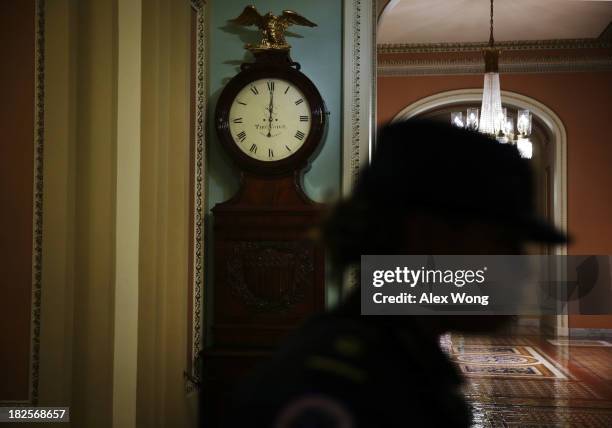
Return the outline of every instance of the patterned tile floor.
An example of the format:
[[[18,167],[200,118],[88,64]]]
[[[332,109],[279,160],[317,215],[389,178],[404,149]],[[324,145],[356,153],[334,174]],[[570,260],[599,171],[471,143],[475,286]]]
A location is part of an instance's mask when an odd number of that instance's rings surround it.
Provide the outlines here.
[[[473,337],[458,335],[449,335],[442,338],[441,345],[458,365],[467,380],[464,392],[473,409],[475,427],[612,427],[612,347],[594,343],[588,344],[583,341],[552,341],[536,336]]]

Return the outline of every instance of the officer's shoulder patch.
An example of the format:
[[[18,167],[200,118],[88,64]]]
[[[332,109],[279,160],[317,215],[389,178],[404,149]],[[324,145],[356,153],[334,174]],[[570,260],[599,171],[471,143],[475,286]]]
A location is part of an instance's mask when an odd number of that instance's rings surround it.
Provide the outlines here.
[[[290,428],[306,426],[311,426],[319,428],[354,428],[353,417],[343,404],[332,397],[321,395],[309,394],[300,396],[288,402],[286,406],[281,409],[276,420],[275,428]]]

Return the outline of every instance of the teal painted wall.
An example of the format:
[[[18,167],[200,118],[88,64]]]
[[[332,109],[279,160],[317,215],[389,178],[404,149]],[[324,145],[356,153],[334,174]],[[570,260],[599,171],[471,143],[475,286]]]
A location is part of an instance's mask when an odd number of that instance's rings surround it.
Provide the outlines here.
[[[213,0],[208,3],[208,64],[209,93],[208,118],[207,207],[206,248],[207,252],[206,269],[207,285],[213,284],[212,233],[209,209],[233,196],[239,185],[239,176],[231,160],[220,145],[214,129],[214,113],[218,97],[225,84],[239,72],[241,62],[252,62],[252,56],[244,48],[245,43],[257,43],[261,37],[255,27],[238,27],[227,21],[239,16],[246,5],[253,3],[261,14],[271,12],[278,15],[285,9],[293,10],[319,25],[314,28],[295,26],[290,27],[286,38],[291,47],[291,58],[301,64],[301,71],[313,81],[323,97],[329,112],[327,132],[322,149],[312,163],[311,169],[304,175],[304,185],[306,192],[313,200],[321,202],[332,200],[339,196],[341,187],[342,74],[342,0]],[[207,324],[210,325],[212,314],[212,287],[208,286],[206,292]],[[327,287],[327,301],[329,306],[337,300],[337,287],[328,280]]]

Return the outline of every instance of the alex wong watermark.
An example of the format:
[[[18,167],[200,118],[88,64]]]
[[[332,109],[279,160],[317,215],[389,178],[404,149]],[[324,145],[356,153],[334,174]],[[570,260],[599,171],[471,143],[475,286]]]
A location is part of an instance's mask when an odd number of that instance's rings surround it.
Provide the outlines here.
[[[374,270],[373,275],[372,285],[378,289],[388,283],[403,284],[408,287],[413,288],[420,284],[451,284],[458,288],[468,285],[479,285],[485,283],[486,266],[478,270],[453,270],[427,269],[423,266],[419,269],[410,269],[405,266],[395,268],[395,270]],[[488,295],[472,295],[465,292],[450,293],[450,295],[438,295],[432,292],[413,293],[409,292],[402,292],[397,295],[386,296],[383,292],[378,292],[373,295],[374,302],[378,304],[382,303],[435,304],[448,304],[450,299],[450,303],[457,304],[475,304],[488,305]]]
[[[471,256],[422,255],[418,256],[361,256],[361,293],[362,315],[426,315],[459,314],[515,315],[612,314],[612,256],[489,256],[475,255]]]

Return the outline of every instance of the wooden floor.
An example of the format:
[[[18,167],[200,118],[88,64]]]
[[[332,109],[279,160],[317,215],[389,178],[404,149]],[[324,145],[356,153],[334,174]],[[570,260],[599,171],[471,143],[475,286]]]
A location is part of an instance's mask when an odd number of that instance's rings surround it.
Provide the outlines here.
[[[464,393],[474,410],[474,427],[612,427],[612,340],[599,339],[579,340],[552,340],[534,335],[487,337],[462,336],[453,334],[441,338],[441,345],[457,364],[467,380]]]

